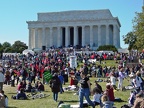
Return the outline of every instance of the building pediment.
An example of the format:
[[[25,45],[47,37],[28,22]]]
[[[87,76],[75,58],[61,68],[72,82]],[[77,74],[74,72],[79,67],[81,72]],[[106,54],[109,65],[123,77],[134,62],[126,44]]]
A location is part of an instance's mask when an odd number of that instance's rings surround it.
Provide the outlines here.
[[[102,10],[80,10],[70,11],[56,12],[40,13],[38,13],[38,21],[45,21],[49,22],[56,21],[71,21],[86,20],[91,20],[106,19],[110,19],[114,18],[109,10],[110,9],[106,9]]]

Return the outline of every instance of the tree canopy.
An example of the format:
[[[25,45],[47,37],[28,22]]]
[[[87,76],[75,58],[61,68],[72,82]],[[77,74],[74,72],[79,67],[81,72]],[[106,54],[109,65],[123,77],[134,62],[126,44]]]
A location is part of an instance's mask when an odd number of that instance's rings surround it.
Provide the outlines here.
[[[19,41],[15,41],[15,42],[12,46],[12,48],[15,52],[20,53],[24,50],[28,48],[28,46],[25,46],[27,45],[23,42]]]
[[[12,45],[8,42],[4,42],[2,45],[0,42],[0,53],[4,53],[2,52],[7,53],[23,53],[21,52],[29,47],[23,42],[19,41],[15,41],[13,45]]]
[[[129,46],[128,50],[129,48],[129,50],[134,49],[141,51],[142,51],[143,48],[144,50],[144,43],[143,45],[144,41],[144,5],[142,8],[142,12],[136,12],[136,16],[134,18],[132,24],[133,22],[133,31],[132,32],[128,32],[127,34],[123,36],[123,39],[126,45],[127,43]]]
[[[137,49],[136,44],[137,37],[136,36],[133,32],[128,32],[127,34],[123,36],[123,39],[126,45],[127,43],[129,45],[128,50],[130,50],[134,48],[135,49]]]
[[[136,34],[137,39],[135,44],[136,44],[138,50],[142,50],[144,47],[144,5],[142,8],[142,12],[138,13],[139,12],[136,12],[136,16],[133,21],[134,27],[133,25],[134,31],[135,36]]]
[[[102,51],[100,50],[108,51],[106,50],[110,51],[117,52],[117,48],[115,46],[111,45],[102,45],[104,46],[99,46],[97,50],[98,51]]]

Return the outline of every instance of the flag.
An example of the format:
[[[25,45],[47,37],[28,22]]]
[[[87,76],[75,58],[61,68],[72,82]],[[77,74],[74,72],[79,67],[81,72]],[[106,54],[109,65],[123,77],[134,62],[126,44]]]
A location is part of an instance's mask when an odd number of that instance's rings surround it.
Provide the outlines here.
[[[45,73],[44,71],[44,77],[45,81],[50,82],[48,81],[52,79],[52,73],[51,75],[50,71],[46,71]]]

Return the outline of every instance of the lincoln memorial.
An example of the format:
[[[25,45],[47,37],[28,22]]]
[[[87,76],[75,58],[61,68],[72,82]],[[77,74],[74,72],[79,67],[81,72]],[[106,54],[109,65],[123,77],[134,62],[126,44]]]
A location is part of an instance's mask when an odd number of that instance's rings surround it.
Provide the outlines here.
[[[89,45],[91,49],[92,48],[97,48],[102,45],[113,45],[118,48],[120,48],[120,29],[121,25],[119,21],[118,17],[113,17],[109,9],[104,9],[102,10],[78,10],[70,11],[54,12],[42,13],[38,13],[38,20],[36,21],[27,21],[29,32],[29,49],[38,48],[42,48],[44,45],[47,49],[48,48],[52,46],[59,47],[64,46],[62,47],[66,47],[70,45],[73,46],[85,46]]]

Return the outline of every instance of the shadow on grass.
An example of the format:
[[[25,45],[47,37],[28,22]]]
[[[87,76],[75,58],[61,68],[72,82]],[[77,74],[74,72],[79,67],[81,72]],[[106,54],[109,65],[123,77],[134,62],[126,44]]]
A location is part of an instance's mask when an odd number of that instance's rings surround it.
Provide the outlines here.
[[[67,100],[69,101],[65,100],[63,101],[66,102],[73,103],[76,102],[80,102],[76,100]]]
[[[10,94],[17,94],[15,93],[7,93]]]
[[[119,101],[115,100],[114,103],[118,103],[125,102],[129,102],[127,101],[121,100]]]
[[[19,107],[10,106],[7,108],[17,108]]]

